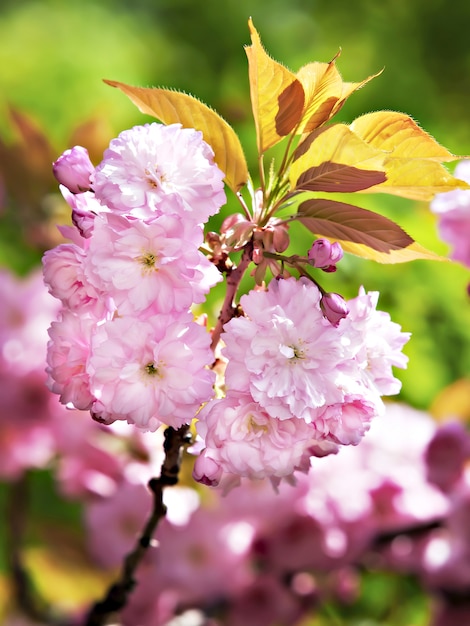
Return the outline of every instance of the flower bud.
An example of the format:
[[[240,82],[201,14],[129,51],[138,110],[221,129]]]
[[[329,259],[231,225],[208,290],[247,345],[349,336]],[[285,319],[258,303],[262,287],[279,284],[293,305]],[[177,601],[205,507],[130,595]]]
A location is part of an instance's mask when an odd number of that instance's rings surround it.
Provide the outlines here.
[[[217,486],[221,480],[223,471],[220,465],[213,459],[205,454],[205,450],[197,457],[194,465],[193,476],[196,481],[207,486]]]
[[[65,151],[53,164],[53,173],[58,182],[66,187],[73,193],[82,193],[91,189],[91,176],[94,171],[94,167],[91,162],[86,148],[80,146],[76,146]]]
[[[331,272],[336,270],[336,264],[343,258],[343,251],[339,243],[336,242],[332,243],[326,239],[316,239],[314,242],[308,253],[309,262],[312,266],[325,270],[323,271]]]
[[[340,320],[346,317],[349,312],[349,309],[346,302],[342,296],[336,293],[325,293],[322,297],[320,304],[324,316],[335,326],[339,325]]]

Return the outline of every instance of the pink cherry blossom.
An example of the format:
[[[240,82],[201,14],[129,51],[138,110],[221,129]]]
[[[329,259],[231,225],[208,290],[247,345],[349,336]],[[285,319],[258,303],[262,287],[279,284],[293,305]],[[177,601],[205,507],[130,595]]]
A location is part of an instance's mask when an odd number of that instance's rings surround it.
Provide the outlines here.
[[[71,192],[76,194],[88,191],[91,187],[91,177],[94,171],[94,167],[90,160],[87,149],[81,146],[76,146],[65,151],[53,164],[53,172],[58,182],[68,188]]]
[[[446,242],[451,245],[451,258],[470,268],[470,190],[458,190],[437,194],[432,201],[430,205],[431,210],[438,215],[438,226],[441,238]],[[470,184],[470,159],[459,163],[455,169],[454,176]]]
[[[152,123],[126,130],[111,142],[95,172],[94,189],[97,198],[105,205],[120,213],[130,214],[148,219],[163,213],[170,213],[189,218],[195,223],[202,223],[219,210],[226,200],[223,184],[224,173],[215,164],[212,148],[203,140],[201,132],[174,124],[168,126]]]
[[[91,338],[97,321],[93,318],[75,314],[71,311],[64,310],[57,321],[52,322],[49,332],[50,338],[47,353],[47,362],[48,386],[51,391],[60,395],[60,401],[75,408],[85,410],[90,409],[94,398],[90,390],[89,378],[86,368],[89,355]]]
[[[295,418],[280,420],[269,416],[248,394],[229,393],[225,398],[214,400],[203,408],[198,416],[197,430],[205,443],[206,449],[196,461],[194,475],[201,482],[217,483],[220,477],[211,467],[210,460],[225,472],[252,478],[281,477],[292,475],[295,469],[299,469],[302,463],[304,452],[315,433],[312,427],[304,421]]]
[[[226,380],[229,389],[247,392],[273,417],[284,419],[295,417],[310,422],[315,421],[319,409],[327,405],[342,402],[344,395],[338,385],[339,365],[348,358],[347,343],[343,339],[343,334],[325,319],[320,307],[321,294],[316,285],[306,279],[292,279],[272,280],[267,291],[252,291],[240,299],[246,316],[233,319],[224,327],[225,356],[228,360]]]
[[[52,295],[60,300],[66,308],[77,311],[91,308],[97,310],[104,305],[100,300],[101,295],[90,282],[85,275],[85,262],[87,255],[85,250],[74,244],[61,244],[43,254],[43,269],[44,281]]]
[[[326,406],[319,413],[314,423],[317,434],[317,439],[326,439],[334,443],[345,445],[357,445],[368,430],[373,418],[383,414],[384,409],[380,394],[369,389],[354,379],[345,379],[343,388],[349,390],[342,402]]]
[[[101,213],[109,212],[109,209],[98,201],[92,191],[78,194],[74,194],[62,185],[60,189],[63,196],[66,201],[72,209],[72,221],[75,226],[83,238],[89,238],[93,230],[95,216]]]
[[[96,289],[111,295],[120,314],[140,313],[151,308],[156,312],[165,313],[187,309],[194,303],[201,303],[212,286],[221,279],[221,275],[212,263],[197,248],[202,242],[202,231],[197,225],[183,224],[180,219],[170,215],[159,216],[149,223],[112,214],[104,214],[96,218],[94,229],[87,254],[87,276]]]
[[[201,404],[212,398],[215,375],[207,369],[214,358],[209,346],[211,338],[204,328],[194,322],[191,314],[184,312],[179,314],[151,316],[144,320],[132,317],[119,317],[98,326],[92,340],[91,351],[87,368],[90,378],[91,392],[96,399],[92,407],[92,413],[98,420],[108,423],[118,420],[126,420],[145,430],[155,431],[162,423],[176,427],[191,421]]]
[[[366,293],[362,286],[357,297],[348,301],[349,313],[347,317],[339,322],[339,330],[351,337],[351,346],[355,353],[355,359],[361,368],[363,379],[374,386],[381,395],[394,395],[400,391],[401,383],[393,374],[392,367],[406,368],[408,357],[402,352],[402,348],[410,338],[410,333],[402,332],[398,323],[392,322],[388,313],[376,309],[378,301],[379,292]]]

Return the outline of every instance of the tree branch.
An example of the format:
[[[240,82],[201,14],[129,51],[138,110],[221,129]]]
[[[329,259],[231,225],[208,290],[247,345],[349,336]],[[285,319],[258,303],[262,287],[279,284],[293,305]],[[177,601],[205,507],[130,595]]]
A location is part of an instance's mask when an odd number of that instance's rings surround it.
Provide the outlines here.
[[[95,603],[88,614],[85,626],[102,626],[107,623],[107,619],[124,608],[135,585],[135,573],[138,567],[151,544],[154,533],[160,521],[166,514],[166,508],[163,502],[163,491],[165,487],[177,484],[182,460],[183,447],[190,442],[191,436],[189,430],[189,425],[185,425],[176,430],[171,427],[166,428],[164,446],[165,456],[161,470],[161,475],[157,478],[153,478],[149,481],[148,486],[154,497],[154,503],[152,512],[133,550],[125,557],[120,578],[111,586],[102,600]]]

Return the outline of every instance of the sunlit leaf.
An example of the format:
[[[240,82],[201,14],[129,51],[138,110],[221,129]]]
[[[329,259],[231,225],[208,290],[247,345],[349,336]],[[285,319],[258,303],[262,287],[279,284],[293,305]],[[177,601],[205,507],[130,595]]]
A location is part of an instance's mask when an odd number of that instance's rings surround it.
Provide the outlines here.
[[[385,217],[367,210],[349,204],[321,198],[317,198],[304,201],[299,206],[296,218],[315,235],[325,237],[339,242],[346,251],[366,259],[374,260],[381,263],[396,263],[419,259],[442,259],[438,255],[425,249],[418,244],[397,224]]]
[[[304,106],[304,91],[300,82],[294,73],[290,72],[286,67],[272,59],[266,52],[261,43],[259,35],[250,19],[249,26],[252,44],[246,48],[249,65],[250,92],[259,152],[261,154],[277,143],[284,137],[291,133],[300,120]]]
[[[310,132],[328,120],[332,116],[332,112],[340,99],[342,94],[342,79],[336,68],[334,60],[329,63],[312,62],[304,66],[297,72],[297,76],[302,83],[305,94],[306,107],[305,107],[302,121],[297,130],[299,134]]]
[[[458,158],[437,142],[434,138],[421,128],[412,118],[405,114],[392,111],[379,111],[366,114],[356,119],[350,124],[350,128],[366,142],[375,147],[389,152],[391,157],[429,159],[439,161],[452,161]]]
[[[426,201],[432,200],[435,194],[451,191],[457,189],[470,189],[470,185],[464,181],[457,179],[441,164],[435,161],[426,159],[388,158],[385,162],[386,181],[378,186],[369,188],[365,192],[382,192],[415,200]]]
[[[299,190],[337,192],[352,192],[362,190],[383,183],[386,179],[383,166],[384,153],[370,146],[356,135],[345,124],[336,124],[312,132],[306,140],[302,142],[296,152],[296,158],[290,167],[290,181],[292,189]]]
[[[106,83],[119,89],[128,96],[141,112],[155,117],[165,124],[180,123],[186,128],[193,128],[202,132],[204,139],[214,150],[215,160],[220,169],[224,172],[227,185],[235,192],[244,186],[248,178],[248,171],[245,157],[238,136],[230,125],[213,110],[192,96],[181,92],[158,88],[144,88],[130,86],[119,82],[106,80]]]
[[[377,75],[371,76],[359,83],[345,83],[335,65],[336,56],[330,63],[313,62],[304,66],[297,72],[297,76],[301,82],[305,93],[305,106],[301,122],[296,131],[299,134],[308,133],[323,124],[336,114],[350,95]]]

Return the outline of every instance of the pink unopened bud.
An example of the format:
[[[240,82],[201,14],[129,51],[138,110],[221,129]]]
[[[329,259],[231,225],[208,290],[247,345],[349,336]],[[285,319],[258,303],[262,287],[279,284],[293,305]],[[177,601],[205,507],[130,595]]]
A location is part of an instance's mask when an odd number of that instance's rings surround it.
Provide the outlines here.
[[[280,224],[275,227],[274,231],[273,242],[274,248],[276,252],[281,253],[285,251],[288,247],[290,242],[288,231],[288,225],[284,224]]]
[[[222,478],[222,468],[216,461],[205,454],[205,451],[203,451],[197,458],[194,465],[193,476],[196,481],[207,486],[217,486]]]
[[[314,242],[308,253],[309,262],[314,267],[320,268],[328,272],[336,271],[336,264],[343,258],[343,251],[339,243],[336,242],[332,243],[326,239],[316,239]]]
[[[345,318],[349,314],[349,309],[346,302],[342,296],[336,293],[327,293],[322,296],[320,304],[324,316],[335,326],[339,325],[340,320]]]
[[[66,187],[73,193],[82,193],[91,189],[91,176],[94,171],[94,167],[90,160],[87,149],[78,145],[65,151],[53,164],[53,173],[58,182]]]
[[[229,248],[238,249],[244,246],[251,239],[255,225],[239,214],[232,214],[223,221],[221,228],[221,232],[225,235],[224,239],[225,243]]]

